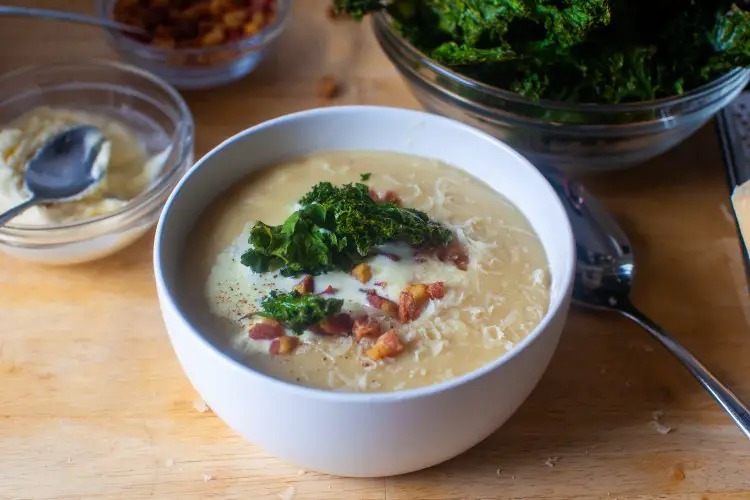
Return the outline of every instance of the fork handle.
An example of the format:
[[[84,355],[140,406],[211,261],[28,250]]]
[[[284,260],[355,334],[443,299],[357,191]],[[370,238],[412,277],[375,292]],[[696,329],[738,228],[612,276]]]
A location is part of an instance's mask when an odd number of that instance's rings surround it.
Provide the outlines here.
[[[617,307],[620,313],[637,323],[656,339],[677,358],[682,362],[685,366],[708,391],[724,409],[746,436],[750,440],[750,411],[740,399],[728,388],[722,383],[699,361],[681,344],[657,324],[639,310],[629,302],[619,303]]]

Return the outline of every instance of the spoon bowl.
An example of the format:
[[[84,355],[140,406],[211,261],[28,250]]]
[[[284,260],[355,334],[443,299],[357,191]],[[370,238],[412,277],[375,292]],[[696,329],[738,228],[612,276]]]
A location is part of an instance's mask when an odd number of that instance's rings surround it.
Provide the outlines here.
[[[99,183],[105,171],[107,161],[99,161],[105,142],[105,137],[96,127],[85,125],[71,128],[55,136],[38,150],[28,163],[26,167],[24,182],[25,188],[31,195],[29,199],[0,215],[0,227],[30,207],[40,203],[65,202],[74,201],[82,197]]]
[[[635,263],[631,245],[626,235],[600,202],[580,185],[571,181],[558,172],[549,170],[544,172],[566,208],[576,240],[576,251],[577,257],[575,281],[573,291],[573,302],[584,307],[617,312],[637,323],[682,362],[686,367],[720,404],[746,436],[750,439],[750,412],[744,403],[683,346],[662,328],[639,310],[631,303],[630,296],[635,270]]]

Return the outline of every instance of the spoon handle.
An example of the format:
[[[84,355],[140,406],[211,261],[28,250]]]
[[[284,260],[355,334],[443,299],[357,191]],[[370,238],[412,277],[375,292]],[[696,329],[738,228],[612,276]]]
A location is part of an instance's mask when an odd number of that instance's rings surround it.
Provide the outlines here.
[[[732,391],[724,385],[699,361],[683,346],[657,324],[628,302],[619,304],[619,312],[637,323],[655,338],[676,357],[682,362],[685,366],[712,395],[726,411],[746,436],[750,439],[750,411]]]
[[[3,213],[0,213],[0,227],[4,226],[8,222],[35,204],[39,203],[39,199],[33,197],[14,207]]]
[[[60,11],[25,7],[4,6],[0,6],[0,15],[28,16],[88,24],[130,33],[137,35],[143,35],[144,31],[136,27],[120,23],[103,18],[96,17]]]

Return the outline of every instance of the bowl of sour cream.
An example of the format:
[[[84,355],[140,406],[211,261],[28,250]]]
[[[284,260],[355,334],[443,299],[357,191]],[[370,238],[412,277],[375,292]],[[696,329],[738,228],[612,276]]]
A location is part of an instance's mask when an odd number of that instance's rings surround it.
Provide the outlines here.
[[[101,182],[83,197],[71,202],[41,205],[30,208],[0,229],[0,251],[13,256],[48,264],[73,264],[105,257],[132,243],[154,225],[163,205],[174,186],[192,162],[194,126],[188,107],[176,90],[159,78],[127,65],[103,61],[84,61],[24,68],[0,77],[0,212],[19,204],[31,196],[24,185],[24,173],[28,162],[45,143],[61,132],[80,125],[90,125],[100,129],[106,141],[103,148],[104,174]]]

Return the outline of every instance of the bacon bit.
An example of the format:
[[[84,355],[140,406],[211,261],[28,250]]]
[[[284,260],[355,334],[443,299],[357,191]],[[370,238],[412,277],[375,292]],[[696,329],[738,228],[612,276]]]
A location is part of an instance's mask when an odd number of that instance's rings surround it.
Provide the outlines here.
[[[402,323],[406,323],[418,319],[424,306],[429,301],[429,296],[426,285],[410,285],[406,290],[402,291],[399,297],[399,317]]]
[[[444,282],[435,282],[427,285],[427,291],[431,299],[440,299],[444,298],[445,294],[445,289]]]
[[[402,323],[406,323],[418,319],[424,307],[430,299],[439,299],[444,297],[445,293],[444,282],[436,282],[429,284],[415,284],[408,286],[406,290],[402,291],[399,298],[399,317]]]
[[[400,206],[401,205],[401,201],[400,199],[395,192],[389,190],[384,193],[381,197],[381,201],[384,202],[388,203],[392,203]]]
[[[337,290],[330,285],[326,288],[326,289],[319,293],[319,295],[323,295],[327,294],[331,295],[335,294]]]
[[[249,338],[256,340],[265,340],[272,339],[283,336],[285,332],[284,327],[278,322],[269,318],[263,318],[261,322],[253,324],[250,328],[249,333]]]
[[[369,265],[365,263],[360,263],[352,269],[351,273],[353,277],[362,283],[367,283],[372,277],[372,273],[371,269]]]
[[[376,309],[378,309],[389,314],[397,314],[399,309],[398,305],[396,303],[378,295],[374,290],[367,290],[367,301],[370,306]]]
[[[306,294],[314,292],[314,279],[311,275],[306,275],[293,289],[301,294]]]
[[[282,355],[291,353],[296,348],[299,343],[299,338],[292,336],[282,336],[272,340],[270,347],[270,353],[273,355]]]
[[[368,317],[355,320],[352,330],[358,341],[360,341],[366,337],[378,337],[381,333],[381,328],[378,321]]]
[[[397,262],[401,260],[401,256],[392,253],[386,252],[381,252],[383,251],[377,253],[384,256],[393,261]]]
[[[365,354],[370,358],[376,361],[388,357],[394,357],[403,352],[406,347],[394,329],[392,329],[381,335],[377,340],[374,346],[366,351]]]
[[[318,325],[320,330],[325,334],[334,335],[349,335],[352,331],[353,321],[350,315],[345,313],[338,313],[328,317],[328,318],[324,320]]]
[[[371,188],[369,191],[369,195],[375,202],[380,203],[392,203],[398,206],[401,206],[401,201],[397,194],[393,191],[389,190],[383,193],[379,193]]]
[[[455,237],[449,245],[437,249],[436,255],[441,261],[453,263],[457,268],[463,271],[467,271],[469,259],[467,251],[458,241]]]
[[[376,281],[378,282],[374,282],[374,285],[379,287],[383,287],[383,288],[387,286],[387,282],[383,281]]]

